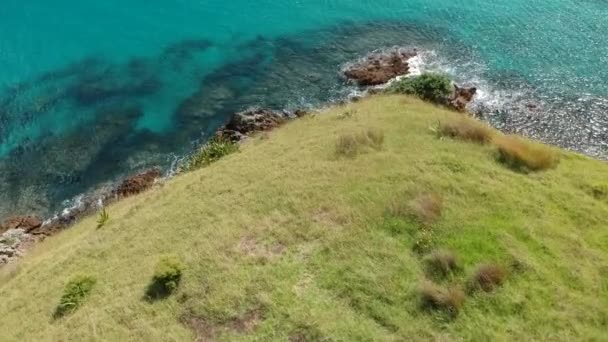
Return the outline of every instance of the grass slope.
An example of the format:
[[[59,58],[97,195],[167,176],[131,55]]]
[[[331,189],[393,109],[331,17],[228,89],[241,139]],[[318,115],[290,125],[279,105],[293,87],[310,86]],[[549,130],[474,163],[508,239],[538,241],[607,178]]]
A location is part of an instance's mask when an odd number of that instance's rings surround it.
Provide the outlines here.
[[[142,195],[127,199],[108,208],[109,220],[98,230],[95,217],[88,218],[69,230],[42,243],[17,265],[2,269],[0,281],[0,341],[108,341],[257,340],[297,341],[493,340],[605,340],[608,325],[608,167],[604,163],[563,151],[558,168],[544,172],[525,174],[512,171],[497,162],[495,147],[436,137],[432,127],[458,115],[411,98],[396,96],[377,96],[295,121],[273,132],[250,140],[237,152],[204,169],[184,174]],[[439,284],[465,284],[479,263],[499,263],[510,271],[504,285],[491,293],[469,293],[458,316],[420,308],[419,288],[426,278],[422,255],[413,251],[421,230],[429,231],[431,246],[456,252],[464,269]],[[160,255],[177,254],[187,265],[177,292],[164,300],[150,301],[144,297]],[[75,313],[57,320],[51,319],[67,281],[76,274],[91,274],[98,280],[90,296]],[[443,199],[442,215],[429,224],[392,211],[423,193],[431,193]],[[336,156],[336,144],[340,136],[361,134],[370,128],[385,135],[382,149],[369,148],[351,157]]]

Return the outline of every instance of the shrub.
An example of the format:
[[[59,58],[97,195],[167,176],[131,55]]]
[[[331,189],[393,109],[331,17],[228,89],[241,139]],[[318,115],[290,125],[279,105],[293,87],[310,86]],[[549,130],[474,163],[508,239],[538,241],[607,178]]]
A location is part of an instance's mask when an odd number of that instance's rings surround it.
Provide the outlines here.
[[[537,143],[531,142],[515,136],[505,136],[493,140],[498,149],[498,160],[507,166],[517,171],[527,172],[530,171],[540,171],[555,168],[559,162],[558,154],[548,147]]]
[[[341,134],[336,142],[335,151],[338,156],[353,157],[364,151],[367,146],[377,150],[381,149],[384,143],[384,132],[378,129],[370,128],[362,132],[357,133]]]
[[[461,288],[454,286],[447,288],[443,288],[436,284],[429,281],[426,281],[421,287],[419,291],[422,307],[428,310],[445,310],[453,314],[457,314],[460,310],[465,302],[466,296],[464,292]]]
[[[386,92],[391,93],[404,94],[417,96],[426,101],[441,104],[446,103],[447,99],[450,95],[452,91],[452,87],[450,79],[446,76],[441,74],[426,73],[419,76],[404,78],[391,84],[386,90]]]
[[[493,264],[483,264],[478,267],[472,278],[470,282],[471,288],[473,290],[480,289],[486,292],[490,292],[503,284],[506,278],[507,274],[505,268],[499,265]]]
[[[57,307],[54,314],[54,318],[60,318],[77,310],[81,306],[92,290],[96,282],[96,278],[88,275],[82,275],[72,278],[66,285],[63,294]]]
[[[237,152],[239,148],[238,144],[228,139],[227,139],[217,137],[210,140],[190,157],[187,163],[187,170],[194,170],[207,166],[227,155]]]
[[[152,280],[146,292],[146,297],[150,300],[155,300],[165,298],[172,294],[178,287],[181,280],[183,271],[185,270],[185,266],[179,257],[174,255],[168,255],[160,258],[155,268]]]
[[[433,252],[424,259],[428,273],[434,276],[439,277],[445,277],[455,272],[460,269],[457,256],[454,252],[447,250],[438,250]]]
[[[419,221],[424,224],[429,224],[433,223],[438,220],[441,215],[442,210],[443,206],[443,199],[439,195],[431,193],[426,193],[418,196],[413,200],[409,204],[409,210],[412,216]]]
[[[97,222],[97,228],[99,229],[103,227],[108,222],[110,217],[109,216],[108,212],[107,212],[105,207],[100,211],[99,216]]]
[[[440,123],[438,129],[438,134],[441,136],[446,137],[483,144],[491,142],[493,135],[492,129],[485,124],[470,118],[462,118],[450,121],[446,123]]]

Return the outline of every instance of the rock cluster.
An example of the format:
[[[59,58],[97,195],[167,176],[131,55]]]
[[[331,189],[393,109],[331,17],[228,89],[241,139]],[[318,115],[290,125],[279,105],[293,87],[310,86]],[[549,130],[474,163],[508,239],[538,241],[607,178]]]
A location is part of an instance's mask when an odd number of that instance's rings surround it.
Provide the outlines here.
[[[416,50],[409,50],[401,48],[395,48],[391,49],[373,52],[362,59],[345,67],[342,72],[346,78],[355,82],[361,86],[372,86],[384,84],[398,76],[407,75],[410,71],[409,60],[417,55]]]

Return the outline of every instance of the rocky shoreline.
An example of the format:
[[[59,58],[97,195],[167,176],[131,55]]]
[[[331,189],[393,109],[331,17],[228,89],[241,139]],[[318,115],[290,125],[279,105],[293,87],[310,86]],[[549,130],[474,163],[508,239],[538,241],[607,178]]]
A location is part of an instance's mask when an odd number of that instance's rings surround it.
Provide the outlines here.
[[[152,168],[126,178],[114,186],[106,187],[82,196],[75,200],[75,204],[50,218],[45,220],[29,215],[11,217],[0,223],[0,267],[14,261],[26,253],[28,249],[37,243],[68,228],[82,218],[96,213],[102,208],[123,198],[139,194],[151,188],[164,177],[160,169]],[[364,95],[376,93],[395,79],[410,76],[410,60],[419,54],[416,50],[394,47],[393,48],[375,51],[360,59],[344,66],[341,71],[341,75],[346,81],[358,85],[362,90]],[[282,111],[262,108],[251,108],[235,113],[225,125],[216,133],[216,137],[238,143],[254,134],[272,130],[291,120],[299,118],[308,114],[308,110]],[[464,113],[468,105],[472,102],[477,91],[477,88],[464,88],[454,84],[454,89],[452,94],[443,105]]]

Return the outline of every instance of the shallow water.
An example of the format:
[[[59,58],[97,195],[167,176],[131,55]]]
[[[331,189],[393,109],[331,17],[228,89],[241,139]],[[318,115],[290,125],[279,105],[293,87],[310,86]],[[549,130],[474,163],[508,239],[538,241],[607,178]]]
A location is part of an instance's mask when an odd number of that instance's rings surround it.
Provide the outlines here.
[[[355,1],[351,0],[261,1],[176,0],[169,3],[158,0],[135,0],[92,2],[27,0],[3,0],[0,13],[0,214],[29,212],[45,214],[62,206],[62,201],[128,173],[156,164],[168,168],[176,158],[189,150],[194,142],[214,131],[233,112],[252,105],[286,107],[314,106],[345,97],[352,89],[337,76],[340,65],[375,48],[397,44],[424,49],[423,69],[445,71],[460,82],[478,85],[483,93],[476,106],[491,123],[504,130],[522,133],[604,159],[608,158],[608,43],[608,3],[600,0],[573,1],[567,0],[536,1],[522,0],[409,0]]]

